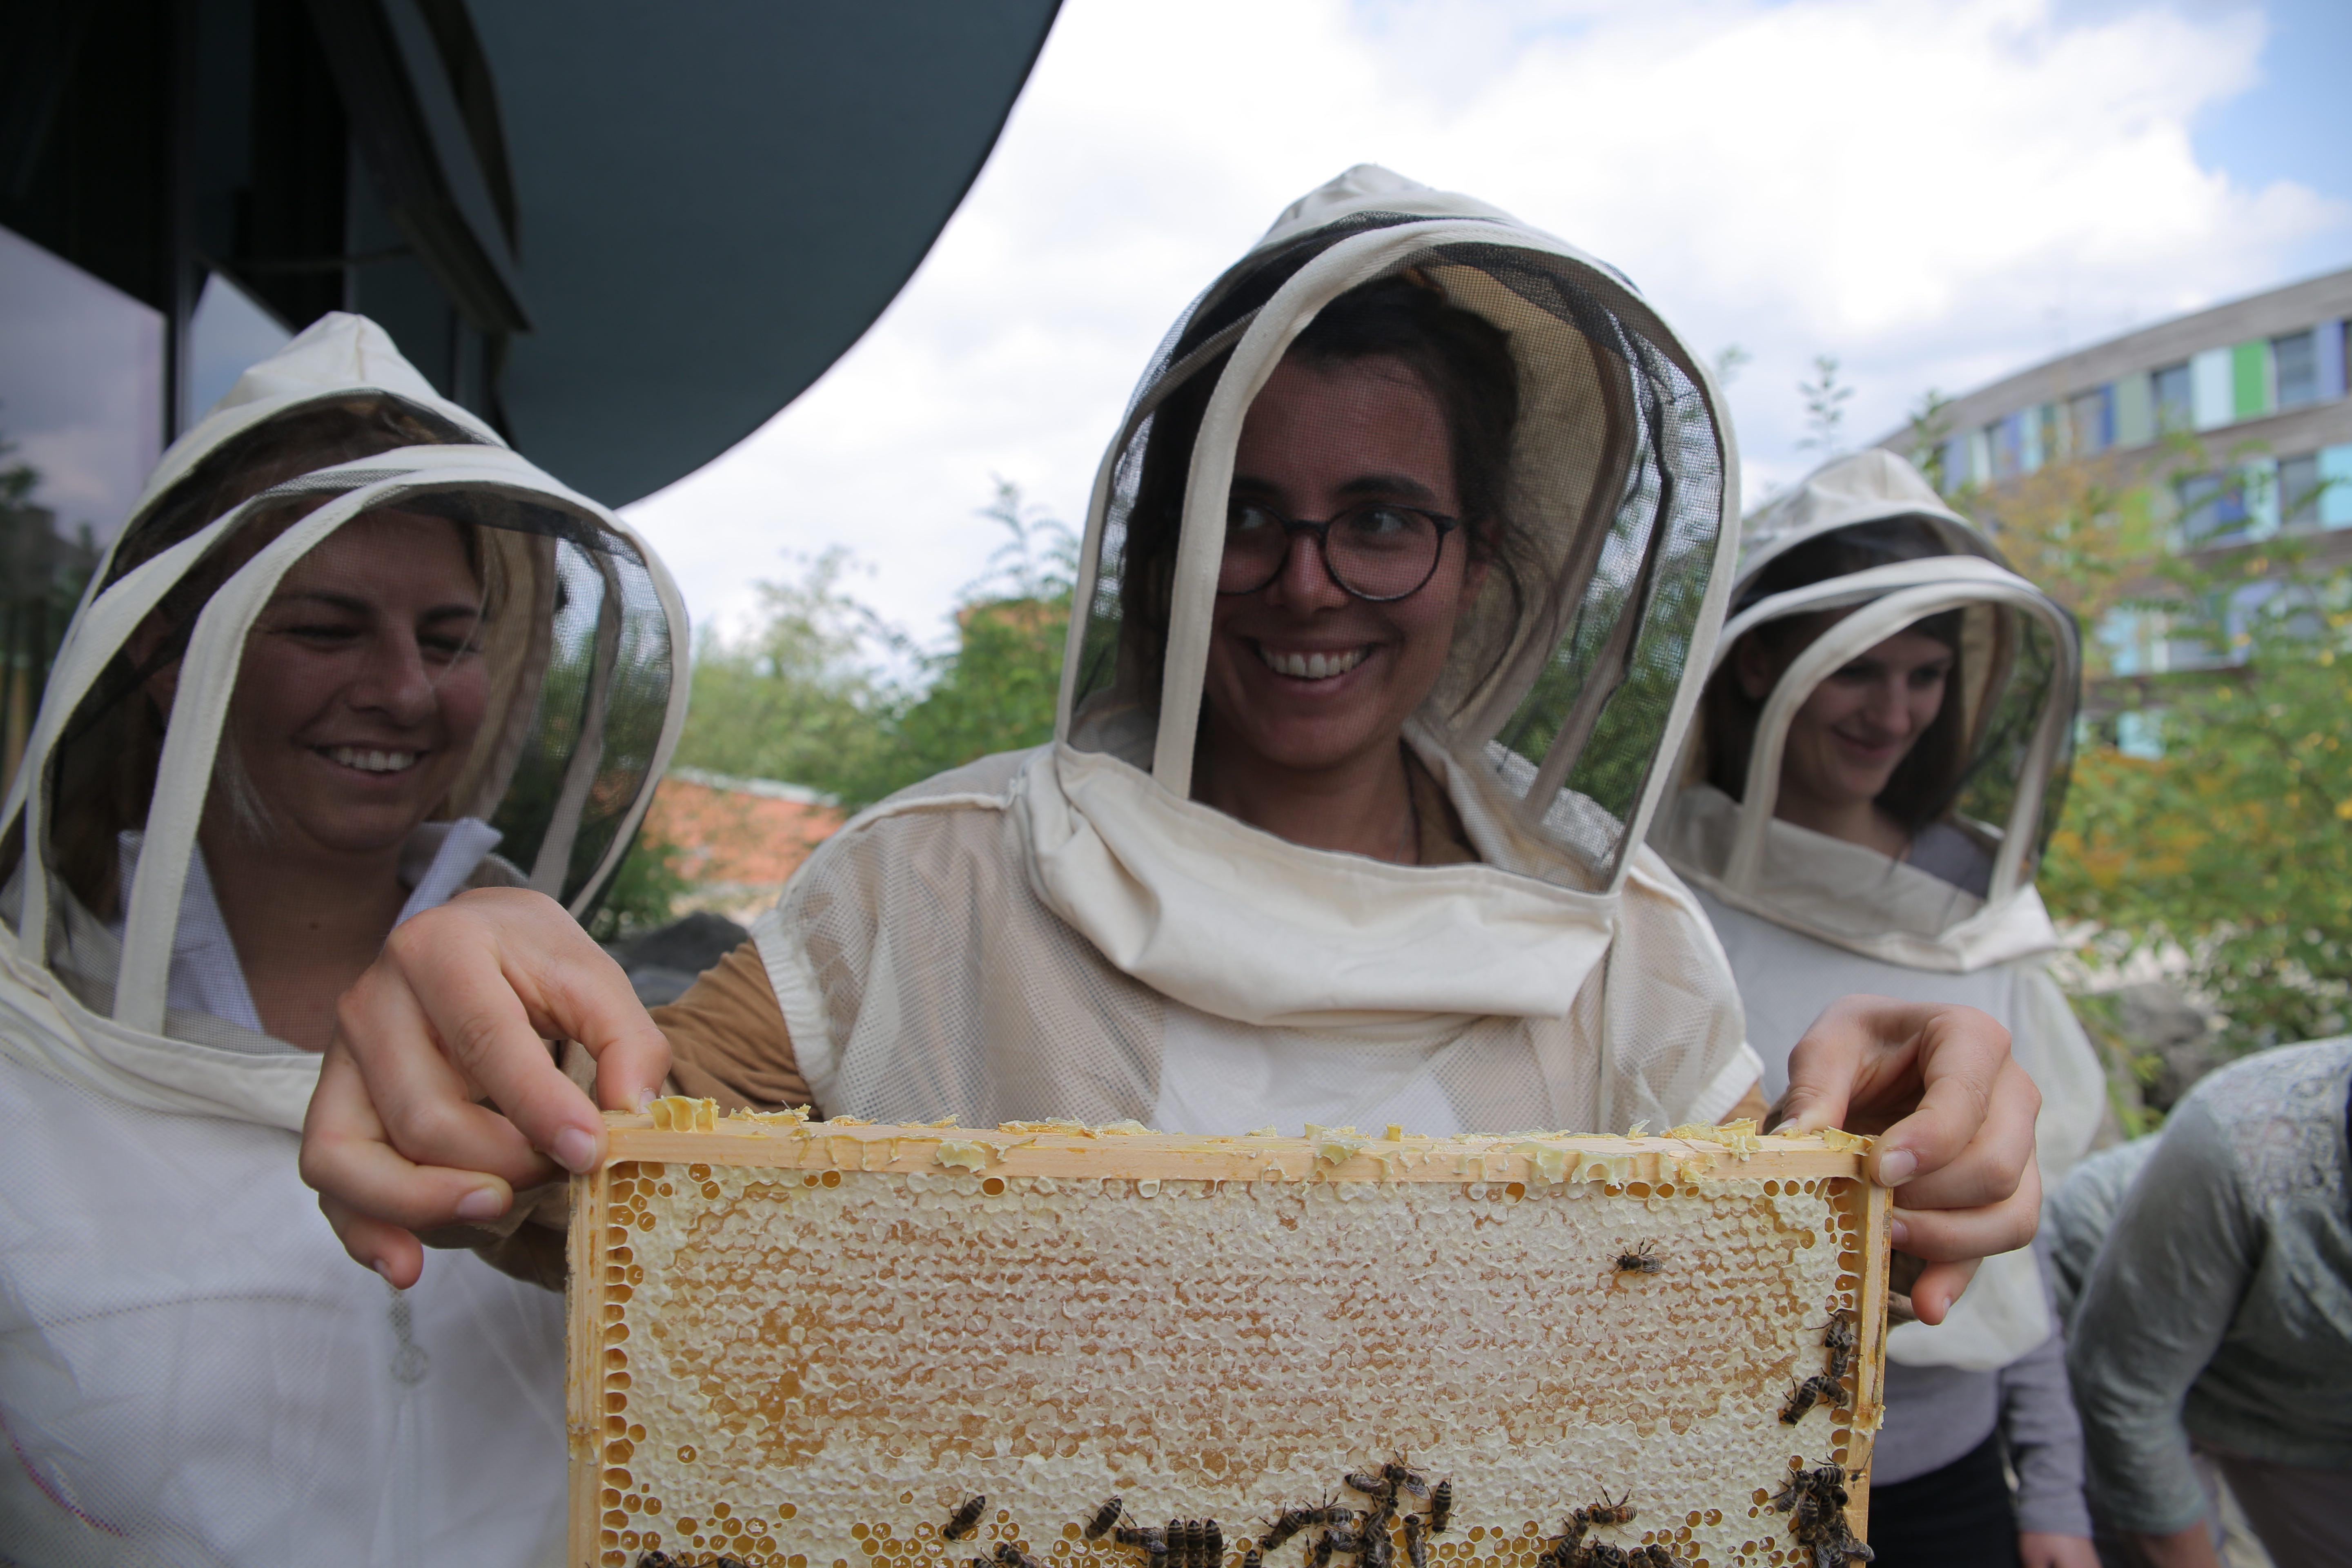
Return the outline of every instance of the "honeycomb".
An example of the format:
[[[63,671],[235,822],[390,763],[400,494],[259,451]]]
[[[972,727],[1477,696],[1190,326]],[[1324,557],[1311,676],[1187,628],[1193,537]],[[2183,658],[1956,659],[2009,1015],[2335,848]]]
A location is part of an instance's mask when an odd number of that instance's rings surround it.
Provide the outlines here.
[[[1309,1128],[1308,1137],[1197,1138],[1034,1123],[986,1131],[718,1116],[691,1101],[613,1120],[611,1159],[574,1193],[571,1328],[573,1563],[594,1567],[722,1562],[799,1568],[1262,1568],[1251,1555],[1283,1512],[1334,1502],[1372,1518],[1339,1568],[1559,1568],[1625,1561],[1708,1567],[1811,1563],[1787,1514],[1792,1475],[1832,1462],[1846,1472],[1851,1529],[1862,1534],[1885,1340],[1886,1194],[1860,1175],[1862,1142],[1682,1127],[1667,1139],[1528,1134],[1446,1140]],[[1259,1555],[1265,1568],[1316,1568],[1335,1548],[1308,1529]],[[1409,1478],[1381,1500],[1353,1486],[1387,1464]]]

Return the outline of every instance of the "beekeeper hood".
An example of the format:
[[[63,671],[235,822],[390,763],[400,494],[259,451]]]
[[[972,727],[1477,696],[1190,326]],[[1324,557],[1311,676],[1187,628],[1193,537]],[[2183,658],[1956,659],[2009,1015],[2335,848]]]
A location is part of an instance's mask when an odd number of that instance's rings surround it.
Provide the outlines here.
[[[1228,1019],[1297,1025],[1382,1014],[1562,1016],[1609,942],[1612,919],[1706,667],[1732,564],[1721,542],[1737,461],[1706,370],[1616,270],[1491,206],[1363,164],[1304,197],[1181,315],[1153,359],[1101,464],[1091,498],[1054,748],[1028,782],[1031,879],[1044,900],[1122,969],[1164,994]],[[1442,391],[1462,502],[1460,542],[1487,564],[1481,589],[1457,623],[1442,676],[1405,731],[1407,743],[1445,789],[1481,865],[1447,868],[1476,882],[1303,847],[1255,830],[1192,801],[1193,765],[1240,435],[1254,398],[1318,314],[1369,285],[1402,292],[1408,307],[1466,316],[1493,352],[1484,384]]]
[[[1743,555],[1742,578],[1751,602],[1734,613],[1715,652],[1716,673],[1678,772],[1684,786],[1663,816],[1653,841],[1692,886],[1727,904],[1855,952],[1915,968],[1958,973],[2053,949],[2057,937],[2032,883],[2041,851],[2063,802],[2078,690],[2078,641],[2071,614],[1994,561],[1975,531],[1924,510],[1933,494],[1901,460],[1883,453],[1841,461],[1813,477],[1828,487],[1762,515],[1766,539]],[[1883,641],[1914,626],[1949,645],[1954,657],[1942,703],[1896,768],[1877,804],[1913,835],[1909,854],[1900,859],[1777,818],[1791,727],[1820,685]],[[1736,665],[1742,640],[1786,658],[1776,683],[1760,694],[1745,689]],[[1829,575],[1769,591],[1811,557]],[[1792,518],[1843,521],[1801,531]],[[1973,540],[1968,553],[1937,552]]]
[[[1768,591],[1776,563],[1814,542],[1840,534],[1856,566],[1874,554],[1880,563],[1927,554],[1974,556],[2005,567],[2011,563],[1977,524],[1949,506],[1923,474],[1901,457],[1878,447],[1825,461],[1791,489],[1760,508],[1744,523],[1731,601],[1734,615]]]
[[[38,1054],[41,1069],[141,1105],[299,1127],[319,1058],[270,1036],[252,981],[278,956],[236,946],[223,911],[268,902],[282,844],[371,845],[399,860],[397,884],[349,893],[400,917],[485,882],[535,888],[584,914],[625,854],[683,719],[685,616],[667,573],[616,516],[526,462],[475,416],[436,395],[372,321],[337,313],[248,372],[214,410],[166,453],[69,627],[6,808],[5,973],[9,1049]]]

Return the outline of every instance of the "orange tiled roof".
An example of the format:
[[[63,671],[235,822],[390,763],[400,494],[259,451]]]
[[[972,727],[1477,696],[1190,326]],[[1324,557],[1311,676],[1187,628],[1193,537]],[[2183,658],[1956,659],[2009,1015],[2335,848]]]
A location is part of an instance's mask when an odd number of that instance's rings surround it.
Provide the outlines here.
[[[678,870],[694,885],[780,887],[814,848],[846,819],[842,809],[815,799],[791,798],[805,793],[758,781],[726,780],[677,769],[661,780],[646,820],[646,836],[679,847]]]

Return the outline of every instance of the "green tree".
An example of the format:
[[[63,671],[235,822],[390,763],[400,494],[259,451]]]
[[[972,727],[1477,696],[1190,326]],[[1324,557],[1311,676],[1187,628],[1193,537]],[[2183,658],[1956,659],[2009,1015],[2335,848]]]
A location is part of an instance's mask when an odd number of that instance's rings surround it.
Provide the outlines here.
[[[824,791],[853,810],[949,768],[1050,739],[1076,565],[1076,539],[1066,527],[1023,500],[1016,487],[999,479],[995,499],[980,512],[1009,535],[982,577],[965,586],[956,613],[954,642],[944,650],[923,652],[843,586],[852,563],[845,551],[831,550],[809,562],[798,582],[761,584],[762,615],[751,630],[731,637],[706,636],[695,672],[691,707],[677,761],[717,772],[782,780]]]

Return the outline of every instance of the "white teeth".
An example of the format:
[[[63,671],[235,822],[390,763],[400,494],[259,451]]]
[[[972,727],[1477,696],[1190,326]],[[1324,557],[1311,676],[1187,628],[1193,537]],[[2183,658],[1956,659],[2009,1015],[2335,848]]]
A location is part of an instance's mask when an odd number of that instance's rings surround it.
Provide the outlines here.
[[[1360,648],[1328,654],[1319,652],[1308,654],[1279,651],[1261,646],[1257,648],[1261,658],[1277,673],[1298,679],[1323,679],[1339,676],[1357,667],[1365,658],[1365,651]]]
[[[329,749],[329,756],[340,764],[372,773],[386,773],[403,771],[415,765],[418,760],[418,753],[405,751],[364,750],[348,746],[337,746]]]

